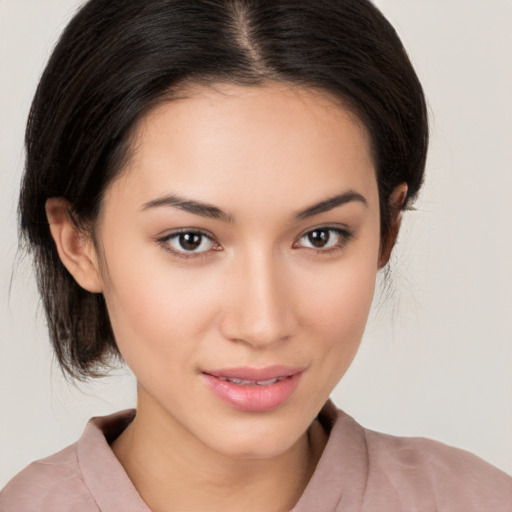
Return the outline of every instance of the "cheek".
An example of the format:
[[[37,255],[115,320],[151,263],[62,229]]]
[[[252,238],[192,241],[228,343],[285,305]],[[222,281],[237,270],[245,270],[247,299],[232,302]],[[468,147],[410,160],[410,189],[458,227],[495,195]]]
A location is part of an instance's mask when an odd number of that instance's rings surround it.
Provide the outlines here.
[[[202,330],[209,324],[213,316],[213,301],[204,282],[200,275],[185,272],[168,264],[165,253],[161,258],[153,258],[150,265],[146,252],[133,249],[129,258],[124,258],[111,249],[111,261],[116,261],[115,267],[110,264],[104,294],[114,334],[120,351],[128,365],[134,370],[144,364],[150,364],[156,360],[171,361],[179,353],[186,357],[193,358],[194,340],[199,338]]]
[[[363,268],[352,268],[346,272],[341,273],[338,278],[331,279],[329,286],[316,303],[318,305],[317,312],[318,317],[322,319],[323,323],[330,332],[342,331],[349,335],[354,329],[359,332],[366,322],[373,297],[376,273]]]
[[[339,378],[349,366],[359,346],[366,324],[374,293],[377,271],[376,258],[366,256],[377,252],[368,251],[365,255],[355,254],[338,265],[336,269],[318,275],[314,283],[303,297],[308,302],[303,304],[303,310],[308,311],[308,322],[310,326],[314,326],[317,341],[320,345],[317,351],[318,357],[336,372],[340,372]]]

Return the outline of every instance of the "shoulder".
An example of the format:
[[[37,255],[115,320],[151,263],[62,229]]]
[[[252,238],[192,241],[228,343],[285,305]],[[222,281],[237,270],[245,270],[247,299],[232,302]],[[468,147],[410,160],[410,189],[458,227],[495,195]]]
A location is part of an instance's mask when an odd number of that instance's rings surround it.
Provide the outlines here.
[[[0,512],[58,512],[62,511],[85,512],[114,511],[147,512],[147,508],[131,483],[123,468],[110,447],[111,441],[117,437],[135,417],[135,410],[131,409],[105,416],[92,418],[88,423],[81,437],[77,442],[50,456],[32,463],[11,479],[0,493]]]
[[[308,512],[316,509],[318,500],[322,499],[323,510],[335,511],[380,512],[512,512],[512,478],[473,454],[436,441],[417,437],[399,437],[373,431],[363,427],[329,400],[317,417],[329,436],[316,470],[295,512]]]
[[[12,478],[0,493],[0,512],[41,512],[63,510],[72,510],[78,512],[95,512],[99,510],[87,489],[82,479],[77,457],[76,443],[55,454],[32,463]]]
[[[384,485],[393,487],[407,499],[413,500],[413,496],[428,496],[436,510],[441,510],[466,512],[483,510],[502,511],[512,511],[512,478],[480,458],[466,451],[429,439],[414,437],[397,437],[364,429],[368,458],[368,485],[378,488]]]

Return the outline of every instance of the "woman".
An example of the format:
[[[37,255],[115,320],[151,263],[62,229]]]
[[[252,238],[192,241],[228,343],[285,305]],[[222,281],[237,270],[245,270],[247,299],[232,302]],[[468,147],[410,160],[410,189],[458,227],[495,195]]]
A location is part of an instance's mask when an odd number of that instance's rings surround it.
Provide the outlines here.
[[[112,358],[123,358],[139,381],[137,410],[91,420],[79,442],[21,472],[0,495],[2,510],[468,510],[510,510],[511,478],[469,454],[431,441],[390,437],[365,430],[327,399],[351,363],[363,334],[378,271],[386,266],[399,231],[401,212],[413,202],[422,182],[427,146],[426,108],[421,86],[393,29],[368,2],[206,2],[93,0],[87,3],[68,26],[47,67],[35,97],[27,130],[27,166],[20,199],[21,226],[33,251],[53,344],[62,367],[78,379],[102,373]]]

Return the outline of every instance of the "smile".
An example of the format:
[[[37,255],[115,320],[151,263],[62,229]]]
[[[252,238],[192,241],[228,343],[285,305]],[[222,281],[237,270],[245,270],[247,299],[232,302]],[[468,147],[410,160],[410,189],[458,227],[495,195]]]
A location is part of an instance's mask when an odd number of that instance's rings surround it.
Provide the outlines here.
[[[243,386],[252,386],[256,385],[261,386],[266,386],[274,384],[288,377],[280,377],[259,381],[248,380],[237,378],[219,377],[219,379]]]
[[[261,369],[249,368],[236,368],[220,370],[205,371],[201,375],[208,389],[225,404],[238,410],[246,412],[266,412],[277,408],[287,403],[295,392],[305,368],[278,366],[273,366]]]

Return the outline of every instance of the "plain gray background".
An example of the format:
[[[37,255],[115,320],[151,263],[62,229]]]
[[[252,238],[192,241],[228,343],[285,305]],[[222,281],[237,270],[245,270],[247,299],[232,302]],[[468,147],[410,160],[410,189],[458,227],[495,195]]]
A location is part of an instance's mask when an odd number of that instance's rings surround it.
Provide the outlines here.
[[[415,212],[407,213],[393,263],[392,293],[386,295],[379,292],[363,344],[355,362],[334,393],[334,401],[368,428],[400,435],[418,435],[434,438],[473,452],[512,474],[512,235],[512,171],[511,167],[512,125],[512,3],[508,0],[380,0],[377,4],[396,27],[423,82],[431,109],[432,141],[427,170],[427,180]],[[32,460],[46,456],[77,440],[88,418],[135,405],[135,384],[128,370],[99,382],[77,388],[66,383],[54,365],[28,259],[16,263],[16,201],[23,164],[22,131],[39,75],[57,37],[79,2],[75,0],[0,0],[0,486]]]

